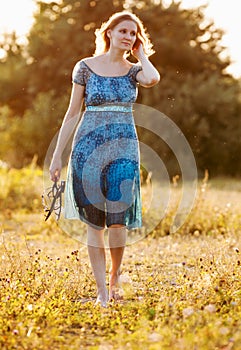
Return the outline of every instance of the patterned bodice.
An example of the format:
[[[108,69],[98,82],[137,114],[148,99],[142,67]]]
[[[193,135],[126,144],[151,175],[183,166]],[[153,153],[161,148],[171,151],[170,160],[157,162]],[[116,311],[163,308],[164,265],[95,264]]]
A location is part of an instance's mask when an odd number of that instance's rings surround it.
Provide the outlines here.
[[[81,85],[85,87],[85,93],[84,97],[86,106],[94,106],[103,104],[124,103],[135,103],[137,96],[137,85],[136,76],[138,72],[143,68],[138,64],[134,64],[130,69],[127,74],[121,76],[117,76],[111,77],[98,75],[82,60],[77,62],[75,66],[73,71],[72,78],[73,82]]]

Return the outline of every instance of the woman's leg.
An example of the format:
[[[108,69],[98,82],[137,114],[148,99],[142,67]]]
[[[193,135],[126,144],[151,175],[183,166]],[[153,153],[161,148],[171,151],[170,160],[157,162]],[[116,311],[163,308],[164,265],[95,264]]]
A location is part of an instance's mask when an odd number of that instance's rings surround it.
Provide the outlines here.
[[[108,300],[108,293],[106,287],[106,257],[105,253],[104,234],[104,230],[97,230],[92,227],[88,225],[87,230],[87,240],[88,252],[91,264],[97,287],[97,292],[98,294],[96,302],[101,304],[101,306],[106,307]]]
[[[120,268],[123,256],[126,243],[126,235],[127,237],[126,227],[122,225],[119,225],[115,224],[117,225],[112,225],[108,228],[109,238],[109,244],[112,264],[110,272],[109,293],[109,298],[112,299],[117,299],[121,298],[118,291],[118,287],[120,272]]]

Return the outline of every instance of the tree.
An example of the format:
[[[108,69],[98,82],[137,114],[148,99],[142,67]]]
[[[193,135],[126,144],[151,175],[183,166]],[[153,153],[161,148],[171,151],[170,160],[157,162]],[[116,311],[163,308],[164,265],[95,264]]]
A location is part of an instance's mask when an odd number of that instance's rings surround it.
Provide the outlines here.
[[[32,59],[32,63],[29,68],[32,79],[31,84],[34,88],[34,94],[44,91],[55,91],[55,94],[59,96],[65,94],[71,80],[71,71],[74,65],[79,59],[94,54],[95,42],[94,30],[100,26],[102,20],[108,18],[112,13],[124,9],[118,1],[102,0],[97,1],[83,0],[79,1],[75,0],[65,0],[60,3],[54,2],[48,4],[38,1],[39,9],[35,16],[35,23],[30,32],[28,39],[29,40],[28,51],[29,55]]]
[[[12,110],[18,112],[23,113],[27,103],[28,99],[28,95],[26,94],[28,85],[26,68],[27,68],[26,60],[24,56],[24,47],[18,43],[18,39],[15,32],[4,35],[1,44],[0,42],[0,47],[5,53],[5,55],[0,62],[0,77],[1,105],[7,104]]]
[[[16,146],[27,157],[21,159],[29,159],[37,152],[41,164],[48,146],[62,120],[68,101],[71,85],[71,71],[78,60],[94,53],[95,29],[114,12],[119,11],[125,8],[136,13],[142,20],[151,36],[156,52],[150,59],[161,73],[162,81],[152,89],[140,89],[137,102],[154,107],[169,116],[181,129],[190,143],[201,171],[207,168],[214,173],[238,174],[236,163],[240,163],[240,144],[239,140],[240,120],[240,111],[239,82],[225,72],[230,62],[229,58],[224,59],[220,57],[224,49],[220,44],[223,32],[215,27],[212,22],[206,23],[203,11],[204,7],[188,10],[181,8],[179,3],[173,1],[169,7],[164,7],[161,1],[153,0],[63,0],[59,2],[44,3],[38,0],[38,10],[35,15],[35,22],[28,36],[28,45],[24,48],[17,46],[14,36],[8,50],[6,46],[7,57],[0,65],[1,80],[0,87],[4,91],[1,104],[9,107],[8,113],[12,128],[2,128],[1,134],[12,133],[12,150]],[[159,140],[141,130],[141,137],[153,148],[169,160],[171,154]],[[21,118],[25,126],[24,142],[14,141],[18,129],[22,127]],[[41,145],[41,149],[34,148],[33,135]],[[44,132],[43,124],[48,128],[48,135]],[[38,131],[38,136],[28,122]]]
[[[160,2],[147,0],[144,7],[143,1],[136,1],[130,2],[130,8],[141,17],[149,31],[155,45],[156,53],[151,59],[162,75],[162,80],[160,84],[149,91],[141,91],[140,99],[143,104],[150,105],[169,116],[180,128],[184,133],[192,148],[199,168],[202,172],[206,167],[215,175],[228,172],[234,174],[237,170],[233,160],[237,159],[235,163],[240,159],[240,145],[238,133],[241,127],[239,93],[240,89],[239,82],[224,72],[230,63],[229,57],[222,59],[220,55],[225,48],[220,45],[223,32],[215,27],[213,22],[205,23],[204,6],[194,9],[188,10],[180,8],[180,3],[173,2],[168,8],[164,8]],[[172,159],[171,151],[167,152],[163,144],[151,136],[148,141],[153,148],[157,149],[160,155],[166,154],[166,159]],[[236,154],[232,153],[235,148]]]

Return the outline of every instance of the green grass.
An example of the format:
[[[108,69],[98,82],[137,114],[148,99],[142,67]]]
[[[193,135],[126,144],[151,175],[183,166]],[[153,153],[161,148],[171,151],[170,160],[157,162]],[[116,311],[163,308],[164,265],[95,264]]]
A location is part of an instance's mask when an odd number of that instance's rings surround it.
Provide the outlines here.
[[[34,167],[18,170],[1,170],[0,181],[6,186],[0,197],[1,216],[0,279],[1,286],[0,293],[0,349],[33,349],[40,350],[77,349],[106,350],[115,349],[188,350],[241,349],[241,266],[240,262],[241,240],[240,185],[238,181],[222,179],[200,182],[197,199],[192,212],[185,224],[174,234],[168,234],[168,225],[173,208],[150,235],[136,243],[126,247],[122,270],[123,276],[124,301],[112,304],[106,309],[94,306],[95,294],[95,285],[88,258],[86,246],[64,233],[52,218],[45,223],[41,206],[42,172]],[[107,272],[110,266],[109,250],[107,250]],[[179,193],[179,187],[173,189],[173,193]],[[148,196],[145,188],[142,195]]]

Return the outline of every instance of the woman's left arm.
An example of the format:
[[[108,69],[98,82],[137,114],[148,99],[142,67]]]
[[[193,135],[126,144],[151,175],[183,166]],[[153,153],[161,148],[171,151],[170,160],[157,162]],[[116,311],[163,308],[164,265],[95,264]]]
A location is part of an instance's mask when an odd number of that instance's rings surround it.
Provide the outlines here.
[[[136,79],[140,84],[141,85],[145,87],[151,87],[157,84],[160,80],[160,75],[156,68],[153,65],[145,54],[141,43],[138,48],[133,50],[132,53],[137,60],[141,63],[142,69],[141,71],[137,73]]]

